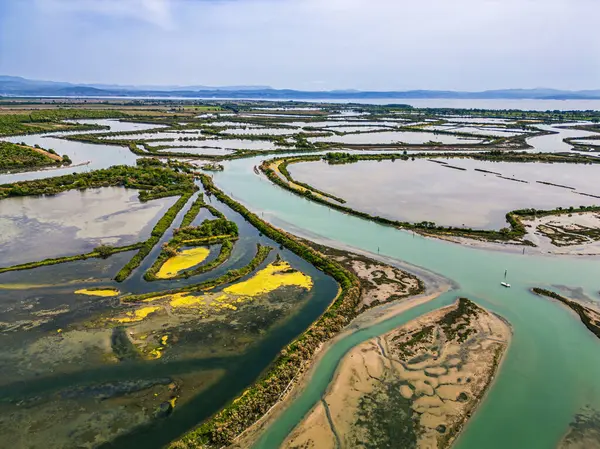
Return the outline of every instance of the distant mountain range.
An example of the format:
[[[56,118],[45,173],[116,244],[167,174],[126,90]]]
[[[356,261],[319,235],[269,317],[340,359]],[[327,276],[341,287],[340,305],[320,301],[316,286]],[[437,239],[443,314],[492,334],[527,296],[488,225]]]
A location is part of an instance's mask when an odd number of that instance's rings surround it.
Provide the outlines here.
[[[20,77],[0,75],[0,96],[55,97],[152,97],[165,98],[174,97],[214,99],[232,98],[237,99],[309,100],[362,99],[527,99],[548,99],[555,100],[578,99],[600,99],[600,90],[586,90],[576,91],[549,89],[545,88],[488,90],[479,92],[424,90],[396,91],[369,91],[347,90],[317,91],[305,91],[286,89],[274,89],[268,86],[231,86],[219,87],[197,86],[141,86],[98,84],[78,84],[63,82],[32,80]]]

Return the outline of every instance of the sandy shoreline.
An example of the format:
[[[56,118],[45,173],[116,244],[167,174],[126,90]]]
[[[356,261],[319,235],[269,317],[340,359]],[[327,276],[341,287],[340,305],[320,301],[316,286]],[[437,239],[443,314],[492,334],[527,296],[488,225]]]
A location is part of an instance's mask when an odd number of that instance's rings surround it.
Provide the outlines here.
[[[410,298],[381,305],[367,311],[357,317],[339,334],[318,348],[310,362],[310,366],[301,374],[300,378],[295,380],[284,396],[262,417],[256,423],[239,435],[230,447],[235,448],[247,448],[252,446],[260,436],[260,434],[278,418],[288,405],[301,395],[306,385],[310,382],[315,371],[329,348],[345,337],[363,328],[368,327],[389,319],[436,298],[451,287],[447,283],[444,287],[436,286],[436,290],[424,293]]]
[[[337,249],[364,256],[387,264],[412,274],[420,278],[425,285],[427,290],[434,292],[438,289],[445,291],[444,286],[451,286],[451,288],[458,288],[458,284],[450,279],[423,267],[411,264],[402,260],[375,253],[315,234],[311,233],[288,222],[281,220],[274,216],[271,216],[269,222],[275,226],[301,238],[332,248]]]
[[[368,410],[359,405],[368,398],[386,410],[392,402],[396,420],[398,410],[415,409],[419,430],[412,430],[411,422],[415,419],[404,416],[404,421],[394,421],[394,438],[413,436],[418,447],[450,447],[462,432],[469,420],[486,396],[504,360],[512,335],[512,329],[506,320],[477,306],[476,335],[483,335],[465,343],[442,343],[441,352],[428,361],[410,362],[401,362],[397,353],[404,340],[413,341],[411,336],[437,322],[449,312],[457,309],[458,301],[452,305],[434,310],[380,336],[369,339],[353,347],[342,359],[336,369],[335,374],[322,397],[288,437],[283,447],[363,447],[361,441],[377,445],[377,431],[369,437],[365,432],[373,422]],[[390,397],[386,385],[390,387],[403,378],[405,382],[399,390],[395,386],[396,394],[405,398],[397,403]],[[468,355],[464,366],[458,364],[458,369],[446,367],[453,360],[452,366],[459,362],[458,355],[468,349]],[[416,344],[415,350],[429,352],[429,339]],[[462,391],[469,391],[462,401],[456,402]],[[473,383],[464,384],[465,377],[472,377]],[[356,427],[358,415],[363,423]]]
[[[452,442],[451,446],[455,445],[460,439],[472,421],[473,416],[477,413],[480,407],[485,401],[493,388],[500,374],[508,353],[512,344],[512,340],[514,332],[513,327],[507,319],[493,312],[489,311],[487,312],[492,314],[505,323],[509,330],[507,337],[506,347],[497,363],[497,365],[494,370],[494,373],[485,388],[484,393],[475,404],[471,411],[471,417],[465,422]]]

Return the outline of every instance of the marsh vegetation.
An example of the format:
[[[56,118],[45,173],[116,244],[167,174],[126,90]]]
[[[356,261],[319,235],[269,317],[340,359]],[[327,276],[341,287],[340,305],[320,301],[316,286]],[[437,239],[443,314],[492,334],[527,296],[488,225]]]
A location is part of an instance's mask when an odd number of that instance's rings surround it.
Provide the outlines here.
[[[113,447],[161,447],[175,440],[174,447],[221,447],[235,440],[289,393],[310,366],[319,348],[338,334],[359,314],[392,301],[403,301],[424,291],[424,283],[415,276],[377,260],[307,242],[279,229],[217,187],[230,168],[228,160],[256,157],[256,174],[262,157],[278,155],[262,167],[271,180],[309,199],[387,225],[404,227],[429,235],[459,235],[523,243],[530,221],[559,214],[596,214],[595,159],[569,150],[599,132],[586,122],[599,118],[597,112],[430,110],[403,106],[282,104],[242,101],[224,102],[137,100],[56,108],[33,101],[0,115],[1,158],[10,171],[56,165],[49,171],[0,174],[0,255],[0,332],[3,336],[0,436],[25,441],[32,447],[88,447],[109,442]],[[386,385],[368,390],[341,414],[357,411],[345,436],[355,443],[365,436],[376,446],[402,441],[409,447],[425,440],[442,446],[451,440],[486,387],[503,345],[489,346],[484,334],[503,327],[482,309],[463,301],[418,329],[409,326],[410,341],[381,339],[369,347],[382,362],[393,353],[408,375],[386,378]],[[595,226],[572,226],[549,222],[536,227],[558,245],[597,239]],[[483,382],[466,385],[457,379],[435,386],[419,380],[460,374],[465,380],[471,363],[485,365]],[[558,152],[539,154],[530,150],[548,135],[567,145]],[[429,384],[436,396],[457,406],[452,412],[424,396]],[[570,129],[567,143],[557,125],[570,122],[587,129]],[[336,420],[335,405],[325,401],[319,406],[326,410]],[[429,356],[433,345],[440,349],[437,364]],[[305,162],[289,159],[287,153],[307,156]],[[482,316],[496,324],[479,327]],[[503,192],[491,207],[492,193]],[[382,421],[392,415],[394,426]],[[72,159],[72,168],[59,168]]]
[[[42,198],[47,202],[73,192],[95,192],[116,189],[150,202],[170,195],[175,197],[171,205],[158,216],[147,240],[135,243],[119,259],[114,253],[120,248],[101,243],[91,254],[69,256],[7,268],[2,274],[0,296],[7,307],[0,308],[0,332],[9,337],[0,356],[13,367],[4,373],[4,397],[8,398],[0,433],[7,435],[11,427],[20,424],[24,418],[17,405],[21,400],[29,400],[27,419],[34,426],[44,426],[49,432],[38,432],[28,440],[33,447],[42,447],[42,442],[52,438],[52,447],[87,445],[90,440],[105,442],[125,437],[168,416],[170,420],[174,409],[185,423],[189,415],[181,411],[223,378],[218,390],[223,400],[230,397],[231,375],[242,382],[238,388],[251,384],[262,368],[239,377],[238,371],[261,345],[272,345],[265,336],[274,326],[283,326],[282,343],[290,339],[330,302],[335,292],[334,283],[305,262],[249,228],[236,212],[210,198],[206,201],[201,193],[192,199],[197,188],[187,166],[141,159],[137,168],[117,167],[104,171],[1,186],[6,202],[25,197]],[[220,245],[221,251],[217,258],[198,266],[196,253],[190,267],[178,260],[172,261],[176,270],[160,282],[160,287],[150,290],[137,271],[138,264],[148,268],[147,256],[157,261],[174,247],[201,248],[198,244]],[[35,375],[45,378],[34,400],[28,399],[32,393],[27,387],[14,389],[16,383]],[[32,309],[16,313],[6,299],[18,292],[16,300],[33,304]],[[201,209],[210,210],[212,217],[196,226],[192,225]],[[62,415],[49,426],[49,416],[68,408],[79,411]],[[300,327],[285,325],[290,316],[300,313]],[[57,281],[56,273],[70,272],[76,274],[72,280]],[[25,285],[19,281],[33,275],[40,280],[40,284]],[[158,370],[144,367],[151,362],[163,364]],[[216,412],[222,402],[217,401],[207,415]],[[216,366],[201,361],[222,358]],[[160,242],[166,245],[158,253],[152,249]],[[245,238],[238,251],[234,248],[239,237]],[[89,369],[103,374],[96,377],[85,374]],[[73,421],[86,432],[74,432]],[[266,366],[273,356],[266,355],[262,367]],[[181,280],[174,279],[182,270],[186,273]],[[69,386],[61,385],[60,379],[69,379]],[[118,368],[121,361],[132,364]],[[99,220],[92,216],[87,218],[93,223]],[[28,368],[33,363],[36,367],[34,373]]]

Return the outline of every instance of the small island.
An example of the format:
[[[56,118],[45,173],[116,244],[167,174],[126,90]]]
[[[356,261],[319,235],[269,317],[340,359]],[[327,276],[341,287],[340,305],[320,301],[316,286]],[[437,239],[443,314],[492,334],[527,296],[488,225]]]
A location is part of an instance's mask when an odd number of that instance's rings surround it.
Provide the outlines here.
[[[437,448],[449,447],[473,412],[491,383],[510,340],[511,328],[504,320],[463,297],[452,305],[427,314],[380,337],[372,339],[352,349],[344,358],[326,394],[287,439],[283,448],[366,448],[370,447]]]

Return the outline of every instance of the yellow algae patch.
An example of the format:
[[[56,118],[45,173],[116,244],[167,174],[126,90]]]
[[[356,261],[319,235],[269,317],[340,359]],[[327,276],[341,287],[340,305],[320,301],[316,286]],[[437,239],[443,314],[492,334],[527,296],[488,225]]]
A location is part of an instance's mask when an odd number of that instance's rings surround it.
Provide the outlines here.
[[[225,293],[243,296],[256,296],[270,292],[284,286],[296,286],[310,290],[313,285],[312,279],[303,273],[292,269],[288,262],[278,261],[280,262],[270,264],[262,270],[258,271],[254,276],[246,281],[235,284],[224,289]]]
[[[203,302],[203,296],[193,296],[187,293],[180,293],[172,296],[170,303],[171,307],[190,307],[198,305]]]
[[[161,343],[163,346],[166,345],[168,339],[168,335],[164,335],[166,336],[161,337]]]
[[[185,293],[180,293],[182,294],[164,295],[157,296],[151,297],[143,300],[141,301],[146,303],[150,302],[154,302],[159,301],[163,299],[179,296],[177,295],[185,295]]]
[[[54,287],[62,284],[21,284],[13,283],[11,284],[0,284],[0,290],[26,290],[36,288],[41,288]]]
[[[76,294],[92,296],[108,297],[112,297],[117,296],[121,293],[119,290],[108,288],[104,289],[81,289],[74,292]]]
[[[165,261],[156,275],[157,278],[166,279],[176,276],[179,272],[199,264],[207,258],[210,252],[209,248],[201,247],[194,247],[196,248],[187,249],[179,252],[176,256],[172,257]]]
[[[151,314],[161,309],[161,306],[150,306],[146,307],[133,311],[135,312],[127,312],[127,316],[119,318],[114,318],[113,320],[121,323],[125,323],[141,321]]]
[[[194,296],[187,292],[186,292],[164,295],[153,297],[143,300],[143,302],[154,302],[166,299],[170,299],[169,303],[171,307],[177,308],[180,307],[191,307],[199,305],[204,302],[204,296]]]
[[[150,358],[155,359],[160,359],[162,356],[162,352],[163,348],[161,347],[160,347],[150,351],[148,354]]]

